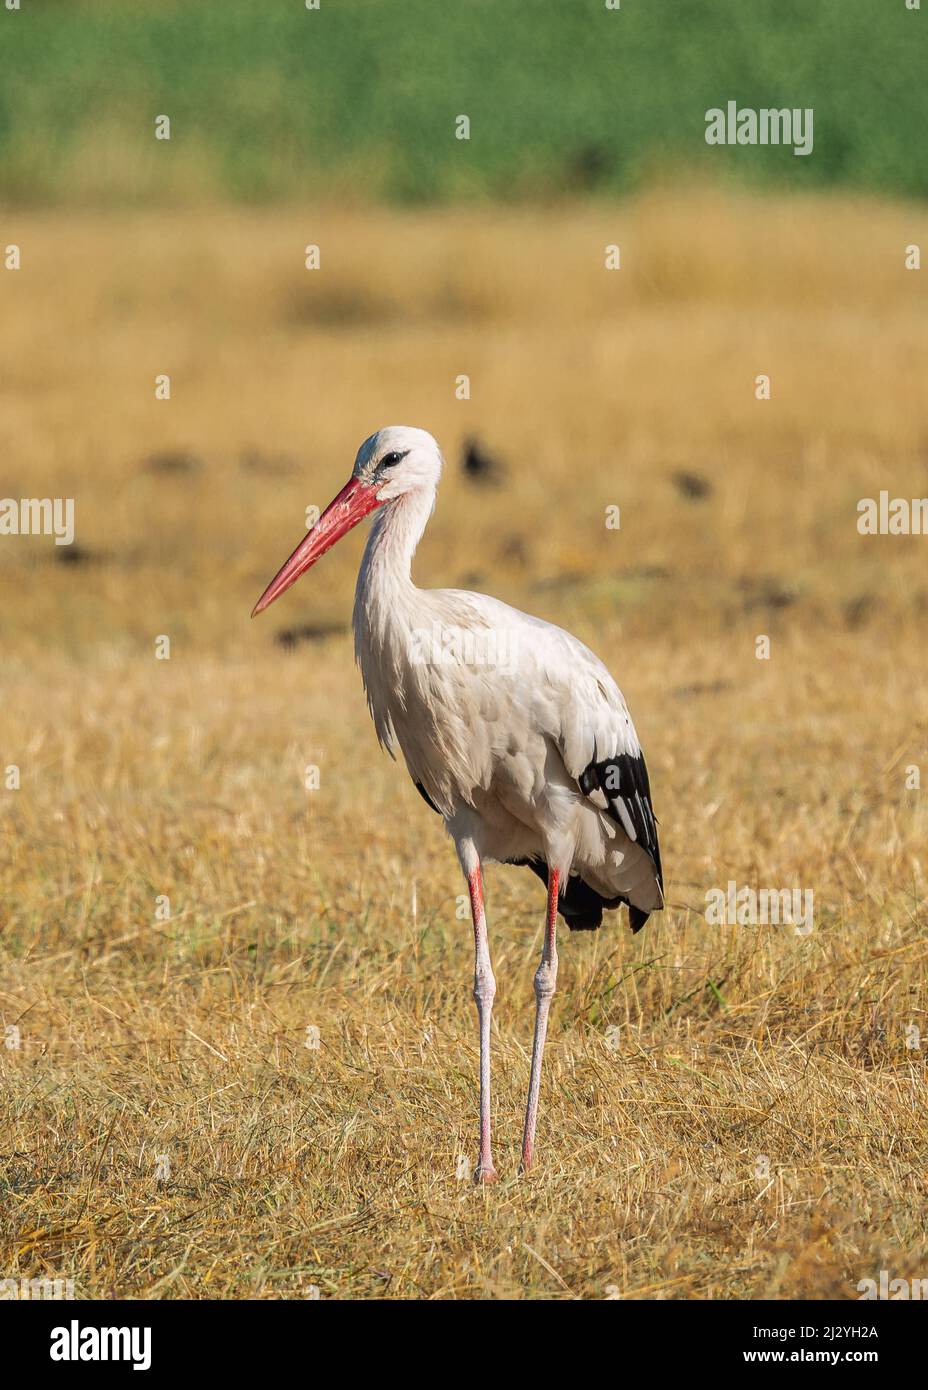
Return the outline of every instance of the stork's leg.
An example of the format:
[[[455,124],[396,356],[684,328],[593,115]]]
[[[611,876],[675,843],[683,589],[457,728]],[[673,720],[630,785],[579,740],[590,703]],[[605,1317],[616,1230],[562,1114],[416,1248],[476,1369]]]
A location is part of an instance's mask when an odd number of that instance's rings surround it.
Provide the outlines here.
[[[491,1150],[490,1089],[490,1035],[492,1008],[496,990],[496,983],[490,960],[480,864],[475,855],[473,865],[467,873],[475,940],[475,956],[474,995],[478,1013],[480,1037],[480,1146],[478,1166],[474,1174],[474,1181],[490,1183],[497,1181],[497,1174],[493,1164]]]
[[[558,961],[556,943],[556,929],[559,886],[559,873],[557,869],[549,868],[548,897],[545,936],[540,965],[535,976],[536,1013],[529,1090],[524,1129],[522,1157],[522,1170],[527,1171],[532,1167],[542,1063],[550,1005],[556,986]]]

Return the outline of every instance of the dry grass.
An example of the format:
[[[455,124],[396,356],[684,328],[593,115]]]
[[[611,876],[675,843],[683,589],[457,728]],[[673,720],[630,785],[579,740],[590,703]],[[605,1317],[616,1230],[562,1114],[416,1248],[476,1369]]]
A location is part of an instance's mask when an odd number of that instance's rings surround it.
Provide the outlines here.
[[[905,1047],[909,1024],[927,1034],[923,792],[905,790],[905,767],[925,766],[925,538],[861,538],[854,527],[859,496],[926,492],[928,328],[922,277],[902,270],[902,250],[921,230],[910,210],[829,202],[728,202],[697,192],[614,209],[400,214],[366,210],[15,218],[25,269],[4,276],[0,494],[75,496],[82,563],[60,564],[48,539],[3,539],[3,763],[21,767],[22,789],[2,792],[2,1024],[19,1026],[22,1047],[3,1051],[4,1275],[73,1277],[83,1296],[324,1297],[852,1296],[861,1277],[924,1273],[925,1050]],[[273,640],[280,627],[347,620],[360,542],[349,542],[257,626],[249,606],[301,531],[304,506],[328,500],[368,430],[395,419],[432,428],[451,463],[418,567],[420,583],[478,585],[571,627],[603,653],[628,696],[648,752],[669,869],[669,909],[633,941],[619,924],[565,942],[543,1088],[539,1169],[515,1178],[543,894],[521,871],[491,870],[488,903],[499,992],[494,1045],[498,1188],[482,1192],[456,1177],[459,1155],[475,1156],[476,1053],[470,934],[451,846],[400,770],[377,752],[346,635],[286,651]],[[705,925],[704,892],[727,881],[814,889],[816,931]],[[510,465],[505,490],[475,491],[455,467],[459,442],[475,431]],[[689,500],[672,481],[680,470],[700,475],[713,491]],[[623,271],[601,271],[603,246],[622,243]],[[323,272],[301,269],[305,242],[322,244]],[[154,402],[157,371],[172,373],[173,400]],[[753,399],[756,373],[773,376],[772,402]],[[454,401],[457,373],[471,374],[472,401]],[[604,528],[606,504],[622,505],[622,531]],[[171,635],[171,661],[154,660],[155,635]],[[756,634],[772,636],[771,661],[754,659]],[[318,792],[302,787],[309,763],[322,769]],[[190,466],[145,462],[183,450]],[[157,1155],[169,1155],[171,1180],[156,1180]]]

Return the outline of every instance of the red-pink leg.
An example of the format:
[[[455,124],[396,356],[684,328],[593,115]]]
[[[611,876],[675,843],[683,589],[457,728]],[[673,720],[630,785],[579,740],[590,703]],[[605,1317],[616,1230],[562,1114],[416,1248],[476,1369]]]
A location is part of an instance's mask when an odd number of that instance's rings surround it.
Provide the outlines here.
[[[496,983],[491,966],[480,868],[479,864],[468,876],[468,881],[475,939],[475,959],[474,994],[479,1020],[480,1042],[480,1149],[478,1166],[474,1174],[474,1182],[492,1183],[498,1179],[493,1163],[491,1149],[490,1088],[490,1035],[492,1008],[496,990]]]
[[[549,873],[546,927],[541,962],[535,976],[536,1012],[529,1090],[523,1139],[522,1170],[527,1171],[532,1167],[542,1064],[550,1005],[556,986],[558,961],[556,945],[556,929],[559,888],[559,871],[552,868]]]

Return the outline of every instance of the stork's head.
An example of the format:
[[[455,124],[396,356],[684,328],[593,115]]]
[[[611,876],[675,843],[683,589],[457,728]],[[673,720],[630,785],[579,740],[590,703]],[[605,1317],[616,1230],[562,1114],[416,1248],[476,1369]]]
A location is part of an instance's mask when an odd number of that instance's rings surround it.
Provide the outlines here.
[[[389,426],[376,432],[360,445],[349,481],[328,506],[268,586],[255,606],[252,616],[262,612],[340,539],[372,511],[412,493],[433,493],[441,472],[442,458],[437,442],[428,432],[413,427]]]
[[[440,475],[442,460],[438,444],[428,432],[413,427],[391,426],[380,430],[365,440],[358,450],[352,475],[362,486],[372,486],[376,491],[379,505],[412,491],[436,486]]]

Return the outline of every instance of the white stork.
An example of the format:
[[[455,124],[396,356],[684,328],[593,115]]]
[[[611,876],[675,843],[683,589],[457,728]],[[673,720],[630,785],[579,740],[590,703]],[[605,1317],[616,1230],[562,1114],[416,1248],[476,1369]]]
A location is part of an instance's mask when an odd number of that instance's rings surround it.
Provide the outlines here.
[[[523,1171],[532,1165],[541,1070],[549,1010],[557,979],[556,921],[559,912],[573,931],[599,928],[603,909],[627,905],[633,932],[664,904],[661,859],[646,766],[624,698],[603,663],[571,634],[485,595],[463,591],[418,589],[411,580],[411,560],[434,506],[443,458],[435,439],[424,430],[388,426],[362,443],[350,478],[261,595],[253,614],[263,611],[366,515],[377,512],[360,566],[353,616],[356,655],[379,741],[391,754],[398,743],[419,793],[442,816],[467,880],[475,935],[474,991],[480,1030],[480,1149],[475,1181],[494,1182],[490,1122],[490,1026],[496,986],[489,953],[481,867],[486,861],[525,865],[546,882],[548,896],[543,950],[535,978],[536,1016],[522,1155]]]

